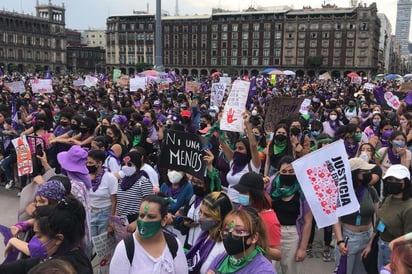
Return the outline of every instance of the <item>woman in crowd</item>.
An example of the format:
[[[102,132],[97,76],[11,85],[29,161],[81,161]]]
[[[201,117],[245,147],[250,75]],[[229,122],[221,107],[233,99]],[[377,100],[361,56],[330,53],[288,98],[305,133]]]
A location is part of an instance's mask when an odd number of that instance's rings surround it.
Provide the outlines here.
[[[288,138],[288,128],[286,124],[281,123],[276,126],[274,131],[274,135],[267,147],[267,151],[265,167],[264,176],[272,176],[277,170],[278,165],[280,159],[284,156],[288,155],[292,156],[292,145],[290,142],[290,138]]]
[[[65,151],[66,151],[71,147],[71,143],[68,141],[70,140],[75,136],[76,136],[80,133],[79,129],[83,118],[79,115],[74,115],[70,121],[70,128],[71,130],[66,133],[56,137],[52,139],[50,139],[50,144],[58,143],[60,148],[60,152]]]
[[[77,274],[92,274],[93,270],[89,259],[84,252],[79,246],[85,234],[85,221],[86,213],[84,208],[78,200],[67,196],[64,201],[61,202],[53,209],[48,217],[42,217],[35,223],[34,228],[35,236],[38,240],[38,244],[36,250],[50,260],[58,259],[69,262],[75,269]],[[21,259],[15,262],[4,265],[0,265],[0,273],[11,274],[25,274],[32,268],[40,263],[42,259],[36,258],[29,258],[25,259]]]
[[[271,178],[270,192],[272,199],[272,207],[276,214],[281,225],[281,246],[282,256],[280,261],[280,265],[283,274],[299,273],[304,273],[303,264],[306,254],[306,250],[310,235],[313,216],[305,198],[302,193],[293,168],[291,164],[294,159],[289,156],[284,156],[279,163],[279,172]]]
[[[343,125],[338,119],[338,112],[334,109],[329,112],[326,122],[325,120],[323,123],[323,129],[324,127],[323,133],[326,133],[333,138],[338,128]]]
[[[280,260],[281,256],[281,250],[280,246],[281,238],[281,227],[278,218],[272,208],[272,202],[270,196],[265,192],[264,185],[264,181],[262,175],[251,172],[243,175],[238,184],[233,187],[239,192],[239,202],[243,208],[250,206],[256,210],[263,221],[267,231],[268,231],[268,240],[269,240],[266,251],[266,257],[272,260]]]
[[[111,173],[106,170],[103,166],[105,158],[105,152],[98,150],[93,150],[88,152],[87,167],[89,173],[92,187],[89,193],[90,200],[91,236],[96,236],[108,230],[109,220],[109,215],[116,215],[116,211],[118,182],[117,178]]]
[[[107,132],[107,130],[110,126],[111,124],[112,116],[108,115],[104,115],[99,124],[96,128],[95,131],[95,135],[98,136],[106,136]]]
[[[378,269],[386,265],[390,262],[391,255],[391,251],[389,248],[389,243],[393,240],[407,233],[412,231],[412,208],[411,189],[410,172],[405,166],[398,164],[393,164],[387,171],[383,178],[384,182],[384,192],[387,196],[384,200],[378,212],[378,221],[375,229],[379,234],[379,245],[378,260]],[[363,254],[364,257],[370,250],[373,237],[370,238],[368,245]]]
[[[118,157],[109,147],[109,143],[111,143],[111,138],[108,136],[96,136],[92,142],[91,147],[94,150],[99,150],[104,152],[105,156],[105,158],[103,166],[110,172],[116,172],[120,171],[121,165],[121,161]]]
[[[221,235],[226,252],[217,256],[213,261],[209,267],[208,274],[221,273],[236,273],[240,274],[253,273],[276,273],[272,264],[264,255],[264,251],[267,247],[267,232],[263,223],[255,209],[249,207],[241,210],[234,210],[229,213],[224,220],[222,228]]]
[[[189,273],[199,273],[204,274],[216,256],[225,251],[220,234],[223,221],[226,216],[233,208],[232,204],[226,193],[222,192],[212,192],[205,197],[201,203],[199,214],[199,221],[201,232],[195,243],[186,254],[189,267]]]
[[[127,136],[123,133],[118,124],[112,124],[107,128],[106,132],[107,136],[111,137],[112,143],[110,144],[110,148],[119,159],[121,159],[124,157],[128,150],[128,141]]]
[[[252,172],[259,173],[261,162],[258,151],[257,147],[257,143],[252,130],[252,125],[249,121],[250,117],[248,113],[244,113],[243,117],[244,121],[245,129],[248,138],[239,139],[235,142],[233,151],[225,141],[220,138],[220,143],[222,147],[223,152],[225,155],[226,159],[230,161],[230,171],[227,173],[226,178],[228,183],[228,187],[227,192],[230,198],[234,204],[235,208],[239,205],[238,198],[238,192],[232,188],[238,183],[242,175],[248,172]]]
[[[409,240],[397,242],[394,245],[392,251],[391,260],[390,264],[382,268],[380,274],[407,274],[412,273],[412,262],[410,258],[412,257],[412,242],[410,238]]]
[[[74,136],[68,140],[69,144],[76,145],[87,148],[90,148],[92,142],[95,136],[94,135],[94,131],[97,124],[96,123],[93,119],[86,117],[82,119],[79,127],[79,131],[80,133]]]
[[[370,140],[374,137],[377,138],[379,138],[380,134],[380,128],[381,123],[384,119],[384,117],[379,113],[375,113],[377,114],[373,114],[372,117],[371,124],[367,126],[364,130],[364,132],[367,136],[369,141]]]
[[[391,120],[386,119],[382,121],[381,120],[380,128],[380,132],[379,136],[374,136],[368,141],[378,149],[385,147],[388,147],[390,142],[390,137],[394,130]]]
[[[261,169],[262,173],[263,173],[265,165],[266,160],[265,162],[266,156],[264,151],[266,148],[266,140],[263,128],[259,125],[257,126],[253,126],[252,130],[255,137],[256,142],[260,160],[261,160]]]
[[[399,127],[398,129],[404,133],[407,138],[407,145],[409,150],[411,150],[412,148],[412,132],[411,127],[412,119],[412,115],[408,113],[403,113],[399,118]]]
[[[335,262],[340,263],[340,256],[347,256],[346,273],[351,274],[366,274],[366,271],[363,265],[361,255],[366,247],[373,232],[373,217],[378,207],[379,198],[375,189],[369,186],[371,179],[371,171],[375,165],[369,164],[360,158],[353,158],[349,160],[351,168],[353,185],[354,190],[360,206],[359,211],[340,217],[338,223],[334,225],[334,229],[337,241]],[[345,239],[347,238],[349,239],[346,246]]]
[[[134,252],[131,252],[131,247],[126,246],[126,239],[121,241],[117,246],[113,255],[110,265],[110,273],[114,274],[121,273],[188,273],[188,268],[182,245],[177,239],[170,235],[163,232],[162,228],[166,226],[168,218],[168,210],[167,201],[161,197],[150,195],[144,198],[139,209],[138,214],[137,225],[138,229],[133,233],[131,246],[133,246]],[[174,248],[171,246],[173,242]]]
[[[289,129],[289,134],[292,151],[294,158],[298,158],[303,156],[309,153],[310,151],[310,138],[308,135],[304,134],[304,124],[302,120],[300,119],[293,119],[291,122]]]
[[[122,217],[126,217],[130,225],[129,227],[129,231],[135,229],[135,224],[132,224],[137,219],[139,209],[143,199],[145,196],[153,194],[153,187],[147,176],[146,172],[141,170],[142,162],[142,157],[137,151],[132,151],[127,153],[123,160],[125,164],[119,172],[113,173],[119,180],[117,196],[116,215]]]
[[[379,164],[382,170],[384,175],[388,169],[392,165],[397,164],[401,164],[405,166],[405,167],[409,169],[411,164],[411,152],[407,149],[406,144],[406,136],[400,131],[392,132],[389,138],[389,147],[384,147],[378,150],[378,155],[380,155],[377,160],[377,164]]]
[[[344,141],[344,145],[346,150],[346,152],[349,158],[354,158],[358,152],[360,144],[362,137],[362,132],[360,128],[353,124],[350,124],[339,127],[335,134],[335,139],[341,139]]]

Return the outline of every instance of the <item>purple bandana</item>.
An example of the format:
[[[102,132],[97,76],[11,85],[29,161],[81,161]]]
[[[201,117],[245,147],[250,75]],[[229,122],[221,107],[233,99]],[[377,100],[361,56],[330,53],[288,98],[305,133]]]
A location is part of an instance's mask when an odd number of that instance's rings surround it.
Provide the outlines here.
[[[66,192],[66,190],[61,182],[56,180],[50,180],[40,185],[36,193],[36,195],[37,195],[50,199],[57,201],[61,201],[65,196]]]

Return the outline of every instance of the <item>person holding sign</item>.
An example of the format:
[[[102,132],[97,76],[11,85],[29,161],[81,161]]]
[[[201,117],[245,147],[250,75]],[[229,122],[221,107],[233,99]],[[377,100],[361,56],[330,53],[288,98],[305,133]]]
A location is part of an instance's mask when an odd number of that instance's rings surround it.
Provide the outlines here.
[[[253,133],[253,126],[250,122],[250,117],[248,113],[244,113],[243,117],[245,129],[248,139],[243,138],[236,141],[234,147],[234,151],[232,151],[226,141],[221,138],[219,140],[222,147],[223,152],[226,157],[226,159],[230,161],[230,169],[226,176],[228,184],[228,190],[227,192],[234,205],[236,209],[239,205],[238,196],[238,192],[232,187],[238,183],[242,175],[248,172],[252,172],[259,173],[261,162],[258,151],[257,147],[257,143],[255,137]]]
[[[340,260],[340,256],[347,256],[347,262],[346,269],[348,274],[365,274],[367,273],[362,262],[362,257],[361,255],[366,247],[373,232],[373,217],[378,207],[379,198],[375,188],[368,186],[372,176],[371,170],[376,167],[374,164],[370,164],[360,158],[353,158],[348,160],[351,166],[353,186],[360,206],[359,210],[350,214],[340,217],[339,222],[334,225],[334,229],[337,241],[335,262],[338,263]],[[344,240],[347,236],[349,240],[346,245]]]

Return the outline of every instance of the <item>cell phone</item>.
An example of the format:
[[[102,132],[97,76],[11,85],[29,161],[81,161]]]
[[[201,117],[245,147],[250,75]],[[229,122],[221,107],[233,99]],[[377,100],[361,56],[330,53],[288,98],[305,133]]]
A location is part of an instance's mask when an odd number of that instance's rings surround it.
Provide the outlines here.
[[[185,216],[182,217],[184,221],[190,222],[194,222],[194,220],[189,217]]]
[[[37,144],[35,150],[36,155],[40,157],[44,156],[43,155],[43,149],[41,145],[42,144]]]

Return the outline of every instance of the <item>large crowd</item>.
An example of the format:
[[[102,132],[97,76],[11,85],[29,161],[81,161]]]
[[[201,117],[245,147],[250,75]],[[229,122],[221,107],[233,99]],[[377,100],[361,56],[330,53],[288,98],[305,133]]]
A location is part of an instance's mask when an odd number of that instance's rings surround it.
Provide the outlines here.
[[[53,93],[32,93],[29,80],[43,75],[14,73],[2,76],[0,100],[0,164],[2,180],[6,188],[19,187],[21,196],[18,222],[10,228],[12,236],[6,247],[6,260],[0,267],[0,273],[47,273],[46,269],[58,269],[59,273],[93,273],[91,262],[95,252],[91,238],[106,232],[115,233],[111,216],[117,216],[125,220],[129,234],[118,243],[110,262],[110,273],[272,273],[293,274],[310,273],[304,266],[305,257],[311,256],[316,223],[292,165],[295,160],[339,140],[343,140],[352,173],[353,188],[360,206],[358,211],[340,217],[337,223],[324,229],[323,261],[335,260],[336,267],[349,274],[378,273],[412,273],[412,194],[411,190],[412,106],[404,97],[396,110],[380,100],[372,90],[366,88],[367,79],[355,83],[349,78],[322,80],[285,76],[273,82],[263,74],[256,77],[256,92],[250,93],[243,115],[244,133],[226,131],[219,128],[228,93],[219,107],[210,105],[212,83],[219,81],[219,74],[201,78],[201,88],[185,92],[185,82],[194,79],[176,74],[168,89],[160,91],[156,82],[149,82],[144,90],[130,91],[128,86],[121,86],[102,74],[96,87],[74,86],[73,82],[82,75],[53,76]],[[205,176],[194,176],[184,168],[162,167],[158,165],[167,131],[176,131],[204,136],[209,142],[202,155],[206,168]],[[271,101],[284,96],[311,99],[307,114],[281,116],[271,132],[265,131],[265,117]],[[18,156],[11,141],[18,136],[26,136],[32,157],[33,173],[18,177],[16,171]],[[377,80],[374,88],[393,93],[400,89],[400,82]],[[6,83],[23,80],[26,92],[12,93]]]

